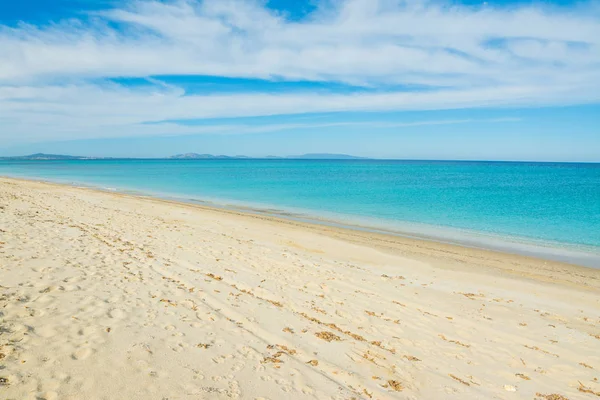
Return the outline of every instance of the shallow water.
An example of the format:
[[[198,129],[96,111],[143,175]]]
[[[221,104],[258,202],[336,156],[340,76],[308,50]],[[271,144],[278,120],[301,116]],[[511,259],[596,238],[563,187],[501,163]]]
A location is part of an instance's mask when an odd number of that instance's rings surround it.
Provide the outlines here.
[[[298,218],[319,218],[337,222],[420,235],[480,246],[525,252],[537,253],[526,246],[545,248],[544,252],[569,257],[576,253],[589,255],[593,258],[600,255],[600,164],[468,162],[423,161],[339,160],[70,160],[66,161],[0,161],[0,175],[42,179],[67,183],[83,184],[118,190],[132,190],[155,195],[257,208],[277,213],[293,213]]]

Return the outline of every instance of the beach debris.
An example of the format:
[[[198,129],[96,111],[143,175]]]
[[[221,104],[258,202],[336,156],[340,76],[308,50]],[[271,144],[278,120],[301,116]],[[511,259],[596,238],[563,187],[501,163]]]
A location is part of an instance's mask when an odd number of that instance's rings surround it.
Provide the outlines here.
[[[402,280],[407,279],[403,276],[389,276],[385,274],[382,274],[381,276],[382,278],[391,279],[395,279]]]
[[[545,395],[540,393],[536,393],[536,397],[547,400],[569,400],[568,398],[559,394],[551,394]]]
[[[546,354],[551,355],[558,358],[561,357],[557,354],[555,354],[539,348],[540,347],[535,346],[531,346],[525,345],[523,346],[529,349],[539,351]]]
[[[289,327],[286,327],[281,331],[286,332],[292,334],[294,334],[294,330],[293,329]]]
[[[141,347],[147,352],[150,354],[154,354],[153,353],[148,344],[146,343],[140,343]]]
[[[514,375],[524,380],[530,380],[532,379],[528,376],[524,374],[521,373],[517,373]]]
[[[456,292],[456,293],[464,296],[472,300],[474,300],[478,297],[486,297],[482,294],[468,293],[460,292]]]
[[[298,352],[296,350],[288,348],[287,346],[278,344],[276,345],[267,345],[267,349],[273,349],[277,348],[279,349],[276,353],[271,356],[266,356],[261,363],[271,363],[278,364],[284,362],[279,358],[285,354],[290,355],[294,355]]]
[[[517,390],[518,389],[514,386],[510,385],[504,385],[504,389],[507,391],[512,392],[516,392]]]
[[[370,355],[372,354],[368,351],[365,353],[364,353],[362,357],[367,360],[373,363],[375,363],[375,358]]]
[[[272,304],[277,307],[283,307],[283,304],[277,301],[266,299],[264,299],[268,302]]]
[[[166,303],[171,306],[176,307],[177,305],[178,304],[174,301],[167,299],[161,299],[160,302],[162,302]]]
[[[451,378],[467,386],[471,386],[470,383],[469,383],[462,379],[452,374],[448,374]]]
[[[219,276],[212,273],[208,273],[205,275],[215,280],[219,281],[223,280],[223,278]]]
[[[313,366],[318,366],[319,364],[318,360],[311,360],[306,363],[309,364]]]
[[[360,335],[354,333],[350,331],[346,331],[342,329],[333,323],[328,323],[321,321],[316,318],[308,316],[306,313],[300,313],[300,315],[312,322],[316,323],[320,325],[326,326],[337,331],[341,333],[343,333],[355,339],[356,340],[364,342],[366,341],[366,339]],[[303,331],[301,332],[306,333],[304,329]]]
[[[405,355],[402,357],[410,361],[416,362],[421,361],[420,359],[411,355]]]
[[[395,380],[388,380],[386,385],[382,386],[398,392],[403,390],[404,389],[403,385],[399,382]]]
[[[264,363],[263,364],[268,362],[273,363],[283,363],[283,361],[278,358],[283,354],[285,354],[282,352],[278,352],[272,356],[270,356],[264,357],[263,361],[260,363]]]
[[[360,335],[352,333],[353,332],[348,331],[344,331],[340,329],[337,329],[341,332],[344,333],[349,336],[350,336],[356,340],[364,342],[366,339]]]
[[[439,317],[438,315],[431,313],[427,311],[425,311],[419,308],[416,309],[424,315],[430,315],[435,317]]]
[[[332,333],[325,331],[321,332],[319,332],[315,333],[315,337],[316,336],[319,338],[328,342],[335,341],[341,341],[341,338],[338,336]]]
[[[201,348],[206,349],[210,348],[212,345],[210,344],[200,343],[196,345],[197,348]]]
[[[592,394],[598,397],[600,397],[600,391],[598,392],[595,391],[590,388],[585,386],[581,381],[578,381],[579,385],[578,390],[583,393]]]
[[[284,345],[280,345],[278,344],[275,346],[285,353],[289,355],[294,355],[298,352],[294,349],[291,349]]]
[[[456,340],[449,340],[442,334],[437,335],[443,340],[448,342],[451,343],[457,344],[457,345],[468,348],[472,346],[469,345]]]
[[[593,367],[585,363],[581,362],[578,364],[586,368],[593,369],[594,369]]]
[[[0,377],[0,386],[7,386],[9,383],[9,379],[5,377]]]
[[[284,362],[278,358],[287,353],[283,351],[277,351],[274,355],[270,356],[265,356],[262,362],[260,363],[268,363],[268,362],[276,364]],[[272,349],[276,346],[270,345],[266,348]]]

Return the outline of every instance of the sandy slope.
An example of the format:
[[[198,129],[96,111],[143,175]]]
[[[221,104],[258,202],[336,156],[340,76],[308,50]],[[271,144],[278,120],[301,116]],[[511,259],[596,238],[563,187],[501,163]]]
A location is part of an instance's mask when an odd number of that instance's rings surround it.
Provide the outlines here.
[[[224,399],[228,398],[313,399],[533,399],[556,393],[570,399],[600,399],[600,271],[459,247],[309,225],[153,200],[47,184],[0,179],[0,399]]]

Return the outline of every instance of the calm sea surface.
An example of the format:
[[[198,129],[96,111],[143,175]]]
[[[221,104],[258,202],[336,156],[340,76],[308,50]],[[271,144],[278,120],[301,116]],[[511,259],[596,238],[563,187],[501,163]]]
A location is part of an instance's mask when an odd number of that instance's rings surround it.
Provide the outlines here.
[[[274,213],[291,213],[298,218],[309,219],[318,218],[340,223],[388,230],[480,246],[536,253],[546,253],[553,258],[569,259],[587,265],[600,267],[600,164],[465,162],[347,160],[78,160],[74,161],[0,161],[0,175],[41,179],[66,183],[90,185],[114,190],[133,191],[191,201],[210,201],[218,204],[251,207]]]

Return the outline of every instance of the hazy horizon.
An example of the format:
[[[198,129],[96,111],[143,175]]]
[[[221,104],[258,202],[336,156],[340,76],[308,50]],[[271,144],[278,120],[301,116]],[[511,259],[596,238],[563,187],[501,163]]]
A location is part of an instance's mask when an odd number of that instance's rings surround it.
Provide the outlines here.
[[[544,163],[587,164],[600,164],[600,161],[572,161],[566,160],[562,161],[548,160],[529,160],[525,159],[519,160],[493,159],[456,159],[448,158],[444,159],[418,158],[396,158],[366,157],[354,154],[330,153],[312,153],[300,154],[278,155],[249,156],[242,154],[217,154],[201,153],[191,152],[197,154],[211,156],[207,158],[179,158],[173,157],[185,154],[185,153],[164,156],[148,157],[131,157],[123,156],[119,157],[107,156],[91,156],[83,154],[71,154],[39,153],[5,156],[0,156],[0,160],[20,159],[26,157],[38,155],[51,156],[71,156],[76,157],[74,160],[84,161],[89,160],[181,160],[225,160],[229,159],[236,160],[295,160],[299,161],[304,160],[313,160],[358,161],[362,160],[373,161],[442,162],[476,162],[523,163]],[[312,156],[331,156],[331,158],[323,157],[309,157]],[[346,156],[351,158],[336,158]],[[45,161],[42,159],[30,161]]]

